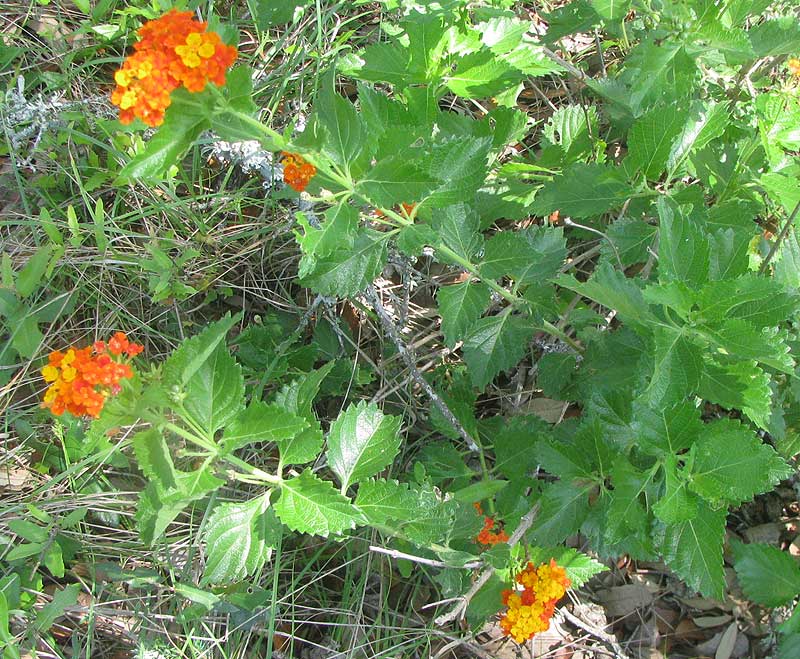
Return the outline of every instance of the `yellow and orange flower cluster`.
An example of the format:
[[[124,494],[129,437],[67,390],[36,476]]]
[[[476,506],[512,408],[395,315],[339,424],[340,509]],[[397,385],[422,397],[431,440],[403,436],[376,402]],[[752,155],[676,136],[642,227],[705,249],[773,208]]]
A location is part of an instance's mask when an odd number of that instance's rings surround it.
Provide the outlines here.
[[[571,584],[564,569],[556,564],[552,558],[550,562],[535,567],[531,562],[516,577],[517,584],[522,587],[521,591],[503,590],[503,604],[509,608],[500,620],[500,625],[506,635],[512,636],[517,643],[524,643],[535,635],[548,629],[558,600],[562,597]]]
[[[800,77],[800,59],[796,58],[790,58],[787,63],[788,68],[791,75],[795,76]]]
[[[496,523],[494,519],[489,516],[485,516],[484,521],[484,526],[474,540],[479,544],[492,546],[509,540],[509,537],[503,528]],[[473,504],[479,516],[484,514],[479,502]],[[495,529],[496,524],[499,528]]]
[[[144,347],[138,344],[130,342],[124,333],[118,332],[106,343],[100,341],[84,348],[70,348],[66,352],[54,351],[49,356],[49,362],[41,371],[43,377],[50,385],[46,391],[42,406],[50,409],[53,414],[58,415],[68,412],[76,416],[98,417],[108,396],[120,392],[120,379],[133,377],[133,371],[128,363],[117,361],[113,357],[132,357],[140,353]]]
[[[281,154],[282,160],[284,182],[297,192],[304,191],[311,179],[316,173],[316,167],[312,164],[308,162],[300,155],[283,151]]]
[[[222,86],[225,82],[226,71],[237,58],[237,49],[223,43],[217,33],[207,31],[207,23],[195,20],[190,12],[172,10],[159,18],[145,23],[138,31],[140,39],[134,46],[135,52],[127,58],[114,77],[117,85],[111,96],[112,103],[120,108],[120,121],[127,125],[137,117],[150,126],[158,126],[163,122],[165,109],[171,104],[170,93],[182,85],[190,92],[201,92],[209,81]]]

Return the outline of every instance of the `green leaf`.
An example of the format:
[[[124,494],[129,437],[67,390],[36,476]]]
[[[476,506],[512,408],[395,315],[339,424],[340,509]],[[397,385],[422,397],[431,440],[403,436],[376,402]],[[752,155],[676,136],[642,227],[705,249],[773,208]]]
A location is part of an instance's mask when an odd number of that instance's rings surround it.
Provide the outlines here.
[[[543,159],[548,162],[551,157],[555,163],[564,165],[587,159],[592,155],[594,147],[594,140],[593,136],[597,134],[598,126],[598,115],[596,107],[592,106],[586,107],[579,105],[563,105],[554,112],[543,129],[544,140]]]
[[[419,224],[410,225],[403,227],[398,235],[397,242],[397,246],[400,251],[407,255],[416,257],[421,255],[425,246],[432,246],[438,244],[438,237],[429,224]]]
[[[487,174],[487,161],[492,142],[491,137],[473,138],[464,135],[439,141],[433,144],[427,157],[430,175],[435,179],[442,182],[423,201],[426,207],[440,208],[472,198],[484,182]]]
[[[671,403],[682,399],[689,393],[697,391],[703,371],[703,362],[700,348],[687,337],[684,329],[665,325],[654,328],[654,353],[653,374],[647,392],[652,405]]]
[[[741,361],[734,363],[721,364],[707,359],[697,394],[702,398],[730,410],[740,409],[760,427],[766,428],[772,409],[770,383],[770,376],[757,366],[756,362]]]
[[[471,261],[473,257],[483,245],[483,239],[480,233],[480,221],[478,216],[471,206],[462,203],[445,207],[437,211],[433,218],[433,228],[438,234],[443,244],[463,259]],[[438,259],[449,262],[448,257],[438,250]]]
[[[221,343],[224,342],[227,332],[239,321],[239,315],[232,316],[228,315],[206,327],[202,332],[184,341],[169,357],[164,364],[163,369],[164,382],[167,387],[176,387],[182,390],[187,383],[192,380]]]
[[[800,239],[795,228],[791,227],[789,231],[786,235],[782,244],[776,260],[773,261],[774,278],[788,289],[800,290]]]
[[[688,478],[678,467],[678,458],[673,455],[668,455],[664,462],[664,493],[652,507],[654,514],[662,521],[668,524],[675,524],[695,518],[698,513],[700,499],[697,495],[690,492],[688,488],[689,483]]]
[[[487,48],[483,48],[459,59],[456,68],[445,80],[450,91],[463,98],[484,98],[494,96],[517,85],[525,76],[519,69],[500,58]]]
[[[209,518],[204,533],[206,549],[206,561],[202,584],[230,583],[243,580],[255,574],[269,559],[272,549],[280,538],[281,526],[269,509],[270,501],[270,491],[245,503],[224,503],[217,506]]]
[[[545,353],[539,360],[538,365],[537,384],[542,390],[545,396],[558,400],[565,400],[561,397],[566,395],[566,389],[574,377],[576,365],[576,355],[568,353]]]
[[[613,22],[621,21],[628,14],[631,4],[631,0],[589,0],[590,4],[595,11],[604,21]]]
[[[521,285],[538,284],[555,276],[567,255],[566,241],[561,228],[537,227],[520,232],[503,231],[496,234],[486,243],[484,260],[480,265],[482,276],[498,279],[504,276],[510,277]]]
[[[281,495],[274,508],[282,523],[294,531],[326,537],[331,534],[340,534],[346,530],[355,528],[357,524],[367,523],[365,517],[349,500],[338,492],[331,483],[320,480],[310,470],[306,470],[300,476],[283,482],[281,486]]]
[[[800,29],[795,16],[786,16],[768,20],[750,29],[748,33],[756,58],[771,57],[796,54],[800,49]]]
[[[377,479],[360,482],[355,502],[356,507],[365,515],[369,523],[379,525],[386,525],[393,520],[403,522],[414,519],[418,513],[419,506],[417,493],[406,483],[399,483],[398,481]]]
[[[587,499],[592,485],[579,481],[562,480],[546,486],[540,499],[541,505],[541,510],[531,529],[531,535],[534,542],[547,545],[556,545],[578,531],[588,513]]]
[[[146,180],[161,180],[169,168],[179,163],[182,155],[195,141],[202,131],[209,128],[207,105],[210,99],[207,95],[195,94],[179,89],[171,93],[172,102],[166,112],[164,122],[145,146],[144,150],[132,158],[120,171],[113,185],[132,184],[137,181]]]
[[[729,116],[725,103],[703,102],[697,101],[690,106],[688,117],[677,139],[673,141],[666,164],[668,172],[671,176],[678,172],[685,161],[692,153],[700,150],[723,134],[729,122]]]
[[[47,269],[53,249],[51,245],[46,245],[36,250],[16,276],[16,292],[20,298],[25,299],[35,292],[41,285]]]
[[[714,504],[726,503],[736,505],[749,500],[756,494],[772,489],[780,480],[791,475],[792,471],[783,459],[769,446],[763,443],[751,429],[732,419],[722,419],[705,425],[699,438],[691,475],[690,489]]]
[[[342,493],[346,492],[350,485],[372,476],[389,466],[399,451],[401,440],[399,433],[401,422],[401,417],[384,415],[376,404],[362,401],[356,405],[351,404],[331,425],[328,437],[328,463],[331,469],[340,479]]]
[[[628,134],[628,155],[623,164],[629,172],[641,172],[648,180],[658,180],[665,169],[675,140],[685,128],[687,121],[687,110],[680,106],[670,106],[666,107],[656,107],[638,119],[633,125]]]
[[[559,547],[555,548],[531,547],[529,551],[529,560],[535,564],[548,563],[552,558],[558,565],[566,570],[567,576],[571,582],[571,588],[578,588],[585,584],[590,578],[599,573],[610,569],[593,558],[572,548]]]
[[[637,446],[646,453],[656,456],[664,456],[675,455],[686,450],[694,443],[704,427],[700,417],[700,410],[692,403],[684,400],[668,407],[657,406],[651,407],[638,400],[634,405],[634,426]]]
[[[457,342],[463,339],[471,328],[475,324],[487,307],[490,299],[490,289],[483,283],[468,280],[463,282],[441,287],[437,291],[437,298],[442,332],[447,346],[453,348]]]
[[[473,483],[453,492],[453,498],[457,501],[470,504],[476,501],[480,501],[492,498],[501,491],[510,483],[505,480],[493,479],[491,480],[484,480]]]
[[[746,360],[756,360],[777,370],[789,374],[794,372],[795,363],[790,353],[790,349],[787,343],[788,337],[785,331],[781,331],[774,327],[758,330],[745,320],[737,319],[731,319],[723,322],[714,328],[702,327],[697,329],[720,353],[737,357]]]
[[[378,208],[390,208],[401,203],[414,203],[419,201],[434,190],[439,184],[438,180],[419,162],[410,154],[398,154],[389,156],[378,161],[357,183],[356,191],[366,197]]]
[[[172,459],[165,440],[161,432],[154,428],[136,433],[133,438],[132,442],[138,465],[147,478],[156,482],[164,489],[173,489],[177,487],[176,474]]]
[[[769,278],[749,273],[735,279],[710,282],[703,287],[698,298],[698,322],[712,323],[732,318],[740,318],[748,321],[758,327],[764,327],[778,325],[795,313],[797,302],[795,297],[786,293],[781,285]]]
[[[322,145],[322,152],[349,175],[351,169],[358,161],[370,156],[370,146],[374,146],[374,141],[368,133],[366,125],[362,117],[358,114],[350,101],[336,93],[334,79],[332,70],[330,75],[326,75],[314,107],[316,118],[324,129],[325,138]]]
[[[32,359],[36,354],[44,338],[44,336],[39,328],[39,320],[36,314],[29,314],[25,315],[20,318],[16,314],[9,319],[9,324],[12,328],[11,344],[21,357],[28,359]],[[24,310],[19,310],[24,314]]]
[[[219,345],[216,349],[195,373],[194,377],[185,385],[186,398],[183,402],[183,408],[192,420],[210,436],[233,420],[244,407],[244,381],[241,371],[241,366],[237,364],[224,345]]]
[[[678,206],[666,198],[661,197],[656,201],[660,220],[659,239],[659,276],[662,281],[675,280],[689,284],[701,285],[707,281],[709,268],[709,245],[706,233],[695,221],[683,214]]]
[[[746,544],[733,540],[731,545],[734,557],[734,566],[738,579],[747,598],[763,606],[776,607],[787,605],[800,593],[800,565],[791,555],[775,547],[759,544]]]
[[[261,401],[254,401],[234,418],[230,424],[225,427],[221,442],[223,451],[232,452],[254,442],[284,442],[293,438],[300,432],[310,425],[306,420],[274,404],[267,404]]]
[[[656,540],[669,567],[691,587],[705,596],[720,600],[724,597],[725,582],[723,564],[722,548],[725,532],[726,508],[715,510],[703,503],[699,503],[697,517],[675,524],[665,525],[660,533],[664,535]]]
[[[578,293],[610,309],[616,310],[619,316],[630,326],[644,325],[654,320],[648,308],[641,291],[635,280],[626,278],[625,274],[615,269],[608,262],[599,264],[589,280],[585,282],[578,282],[573,276],[561,276],[555,280],[558,285]]]
[[[653,244],[658,228],[641,219],[625,217],[611,224],[606,233],[608,240],[600,244],[603,255],[614,263],[618,254],[622,265],[627,267],[636,263],[643,263],[647,261],[650,255],[649,249]],[[614,249],[608,242],[613,243]]]
[[[62,589],[56,590],[53,595],[52,600],[36,613],[36,617],[33,623],[33,627],[40,632],[44,633],[48,631],[59,617],[63,616],[67,608],[73,606],[77,603],[80,590],[80,584],[71,584]]]
[[[481,390],[499,373],[511,369],[520,361],[528,349],[528,344],[533,334],[534,328],[527,318],[504,312],[498,315],[480,319],[475,323],[465,339],[463,347],[463,357],[468,366],[473,384]]]
[[[364,290],[380,273],[386,261],[387,255],[386,235],[366,229],[358,233],[352,247],[336,251],[318,260],[313,270],[300,279],[301,285],[309,287],[320,294],[345,298],[354,296]]]
[[[544,185],[537,194],[531,207],[534,213],[541,216],[548,215],[557,210],[563,215],[581,219],[600,215],[623,204],[634,192],[619,170],[599,164],[576,163],[566,168],[563,173]]]
[[[49,570],[54,577],[61,578],[65,575],[65,568],[63,560],[63,556],[61,546],[58,541],[54,541],[46,549],[42,557],[42,561],[47,569]]]
[[[601,17],[595,10],[591,3],[586,0],[574,0],[544,15],[548,25],[548,29],[545,36],[549,43],[553,43],[565,36],[578,32],[584,32],[600,23]]]
[[[325,220],[319,228],[312,227],[304,213],[300,212],[296,215],[298,223],[302,229],[302,234],[295,229],[294,235],[303,252],[303,256],[298,274],[301,278],[314,270],[317,259],[329,256],[338,250],[351,249],[357,236],[359,215],[357,210],[345,201],[324,211]]]

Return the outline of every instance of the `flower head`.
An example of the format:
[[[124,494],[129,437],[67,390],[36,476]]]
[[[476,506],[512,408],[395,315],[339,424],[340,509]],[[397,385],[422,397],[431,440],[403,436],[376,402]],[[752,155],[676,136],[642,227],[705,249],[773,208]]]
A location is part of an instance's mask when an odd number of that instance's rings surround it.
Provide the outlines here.
[[[794,76],[800,76],[800,59],[796,58],[790,58],[787,63],[788,68],[790,73]]]
[[[571,585],[564,569],[552,559],[549,563],[536,566],[529,562],[516,578],[517,584],[522,587],[522,591],[506,590],[502,592],[502,602],[508,608],[500,620],[500,625],[506,635],[513,637],[520,644],[530,639],[536,634],[547,630],[557,602]]]
[[[284,176],[284,182],[297,192],[302,192],[307,186],[311,179],[316,173],[316,168],[313,164],[309,163],[300,155],[283,151],[281,154]]]
[[[161,17],[144,24],[138,31],[140,39],[134,46],[134,53],[127,58],[114,77],[117,85],[112,94],[112,103],[120,107],[120,121],[126,125],[138,117],[149,126],[158,126],[163,122],[165,109],[171,104],[171,92],[183,85],[190,93],[204,90],[208,80],[218,85],[224,84],[226,72],[238,56],[236,48],[224,44],[217,33],[207,31],[207,23],[196,21],[190,12],[171,10]]]
[[[108,343],[108,350],[105,342],[97,341],[91,346],[79,349],[71,348],[65,352],[57,351],[50,353],[47,365],[42,368],[41,372],[44,379],[50,385],[45,393],[42,406],[50,409],[53,414],[59,416],[66,412],[79,416],[98,417],[107,397],[120,391],[119,383],[122,379],[134,377],[130,364],[114,360],[111,355],[118,357],[124,355],[131,357],[139,353],[143,349],[141,345],[129,342],[125,334],[118,331]]]

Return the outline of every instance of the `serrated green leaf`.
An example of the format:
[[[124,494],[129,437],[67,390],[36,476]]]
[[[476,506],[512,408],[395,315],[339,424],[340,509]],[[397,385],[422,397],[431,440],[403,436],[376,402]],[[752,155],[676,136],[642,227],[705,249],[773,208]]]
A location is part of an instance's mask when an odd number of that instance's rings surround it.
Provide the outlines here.
[[[734,557],[734,566],[738,579],[747,598],[761,605],[772,607],[784,606],[792,601],[800,592],[800,566],[791,555],[775,547],[759,544],[744,544],[734,539],[731,543]]]
[[[624,273],[617,271],[608,263],[601,263],[587,282],[579,282],[570,276],[561,276],[555,280],[558,285],[573,291],[617,312],[620,317],[629,325],[643,325],[654,319],[642,296],[642,292],[635,280],[626,278]]]
[[[9,319],[9,324],[12,328],[11,344],[21,357],[28,359],[32,359],[36,354],[44,338],[44,336],[39,328],[39,320],[35,314],[25,314],[25,311],[21,309],[22,318],[18,318],[16,314]]]
[[[356,190],[380,208],[389,208],[404,203],[417,203],[441,184],[412,154],[395,154],[384,158],[377,162],[357,183]]]
[[[400,251],[410,256],[418,256],[422,254],[424,247],[428,246],[432,246],[438,243],[438,237],[435,231],[427,224],[421,224],[416,224],[403,227],[398,235],[397,242],[397,246]]]
[[[741,361],[734,363],[719,363],[707,359],[697,394],[704,399],[730,410],[740,409],[759,427],[766,428],[772,409],[771,401],[770,376],[757,366],[756,362]]]
[[[666,165],[670,177],[678,172],[688,157],[694,152],[698,151],[722,135],[729,122],[728,112],[724,103],[703,102],[697,101],[690,106],[689,113],[682,130],[678,136],[672,143]]]
[[[437,211],[432,220],[433,228],[438,234],[443,245],[450,249],[463,259],[472,260],[473,257],[483,245],[483,239],[480,233],[480,223],[477,213],[469,206],[463,203],[449,206]],[[446,262],[450,262],[449,257],[440,250],[437,250],[437,257]]]
[[[590,578],[599,573],[608,570],[606,566],[589,556],[573,548],[560,547],[556,548],[529,547],[529,560],[535,564],[546,563],[553,559],[559,566],[564,568],[571,583],[571,588],[578,588],[585,584]]]
[[[33,627],[37,630],[42,633],[48,632],[56,620],[64,614],[67,608],[73,606],[77,603],[80,590],[80,584],[71,584],[62,589],[56,590],[52,596],[52,600],[38,611],[33,622]]]
[[[642,263],[648,260],[650,254],[649,250],[652,246],[657,232],[657,228],[641,219],[625,217],[615,222],[608,228],[606,235],[614,248],[606,241],[602,242],[601,249],[605,257],[615,262],[617,254],[624,267],[638,263]]]
[[[459,59],[455,70],[444,79],[449,90],[458,96],[469,99],[491,97],[511,88],[523,80],[524,74],[514,66],[505,61],[487,48],[483,48]]]
[[[437,296],[442,331],[446,345],[453,348],[457,342],[463,339],[488,306],[490,295],[490,290],[485,284],[470,280],[438,288]]]
[[[164,437],[157,429],[152,428],[138,433],[133,437],[132,442],[138,465],[147,478],[157,482],[161,488],[168,490],[177,488],[176,474],[172,459]]]
[[[658,545],[669,567],[691,587],[706,596],[721,600],[724,594],[725,584],[722,550],[727,509],[715,510],[703,503],[699,503],[697,517],[675,524],[665,525],[661,531],[662,537],[657,538]]]
[[[303,212],[296,215],[299,226],[303,229],[302,234],[295,229],[294,235],[303,252],[303,256],[298,274],[301,278],[314,270],[317,259],[329,256],[339,250],[352,248],[357,234],[358,224],[358,211],[345,202],[325,210],[325,220],[319,228],[312,227]]]
[[[466,464],[462,455],[450,442],[444,441],[426,443],[415,458],[425,468],[425,472],[433,483],[439,483],[445,480],[460,478],[469,478],[475,475],[473,470]]]
[[[702,289],[698,298],[698,321],[711,323],[732,318],[740,318],[748,321],[759,328],[778,325],[789,317],[795,312],[797,301],[795,297],[786,293],[782,286],[770,278],[749,273],[735,279],[710,282]]]
[[[363,513],[371,524],[385,525],[394,520],[401,522],[413,519],[418,514],[418,497],[408,484],[392,480],[371,480],[360,482],[355,502],[356,507]]]
[[[600,17],[605,21],[613,22],[622,20],[628,12],[631,4],[631,0],[589,0],[591,6]]]
[[[183,408],[192,420],[210,436],[233,420],[244,407],[244,381],[240,367],[230,355],[226,346],[220,344],[209,357],[197,370],[192,378],[185,386],[186,398],[183,403]]]
[[[209,105],[212,101],[209,91],[205,94],[193,94],[181,88],[171,93],[171,103],[165,114],[164,122],[148,142],[143,150],[122,167],[115,181],[115,185],[132,184],[138,180],[160,180],[169,168],[179,162],[182,155],[194,142],[201,132],[209,127]]]
[[[335,83],[332,73],[326,76],[314,107],[316,118],[324,129],[325,138],[322,144],[322,152],[348,175],[353,166],[369,157],[374,146],[374,137],[368,134],[366,125],[363,119],[356,111],[351,102],[337,93],[334,87]]]
[[[636,436],[636,443],[644,452],[656,456],[664,456],[675,455],[687,449],[694,443],[704,427],[700,417],[700,410],[689,401],[682,401],[670,406],[649,406],[643,401],[639,400],[634,405],[634,421],[633,425]]]
[[[785,461],[769,446],[763,443],[751,429],[732,419],[722,419],[705,425],[696,445],[697,449],[690,479],[690,489],[714,504],[725,502],[734,506],[749,500],[756,494],[772,489],[781,479],[786,478],[792,473]]]
[[[574,0],[544,15],[548,25],[548,29],[545,37],[549,43],[553,43],[565,36],[578,32],[586,31],[600,23],[602,19],[588,0]]]
[[[276,442],[287,441],[293,438],[300,432],[309,426],[308,421],[274,404],[267,404],[261,401],[254,401],[234,418],[225,428],[221,442],[223,450],[227,452],[232,452],[254,442]]]
[[[552,159],[554,164],[560,164],[565,165],[585,160],[593,154],[594,142],[593,136],[597,134],[598,116],[596,107],[592,106],[586,107],[579,105],[565,105],[558,108],[549,119],[543,130],[544,144],[542,155],[544,167]]]
[[[338,250],[318,259],[313,271],[307,273],[300,279],[300,283],[323,295],[342,297],[351,297],[361,292],[378,276],[386,262],[387,254],[386,236],[372,230],[363,230],[357,235],[351,248]]]
[[[541,216],[548,215],[557,210],[563,215],[578,218],[586,218],[600,215],[623,204],[634,192],[620,171],[600,164],[575,163],[566,168],[563,173],[544,185],[537,194],[531,207],[533,212]]]
[[[700,286],[707,281],[709,268],[709,244],[704,229],[690,218],[684,215],[675,203],[661,196],[657,202],[657,206],[660,220],[658,253],[659,257],[658,271],[661,281],[675,280]]]
[[[556,275],[566,256],[566,241],[561,228],[537,227],[520,232],[505,231],[497,233],[486,243],[484,259],[480,265],[482,276],[498,279],[504,276],[512,277],[519,285],[537,284]]]
[[[744,320],[738,319],[730,319],[723,322],[714,328],[702,327],[698,330],[719,352],[746,360],[755,360],[787,374],[793,373],[795,364],[790,353],[790,349],[787,343],[788,336],[785,331],[780,331],[776,328],[765,328],[760,331]]]
[[[475,323],[465,339],[463,347],[463,357],[468,366],[473,384],[481,390],[499,373],[515,366],[525,354],[534,329],[531,323],[525,318],[505,312],[498,315],[480,319]]]
[[[339,534],[366,522],[366,518],[350,501],[336,490],[332,483],[320,480],[309,470],[305,470],[300,476],[284,481],[281,486],[281,495],[274,508],[282,523],[294,531],[326,537],[331,534]]]
[[[695,518],[698,513],[700,498],[688,490],[689,483],[688,478],[678,467],[678,457],[669,454],[664,461],[664,493],[652,507],[654,514],[663,522],[669,524],[680,523]]]
[[[46,245],[36,250],[17,274],[15,287],[17,293],[20,298],[25,299],[35,292],[41,285],[47,269],[53,249],[51,245]]]
[[[507,480],[494,479],[490,480],[483,480],[469,485],[457,490],[453,494],[453,498],[457,501],[465,503],[471,503],[488,499],[493,497],[500,492],[510,483]]]
[[[568,353],[548,353],[543,355],[538,362],[537,384],[542,390],[545,396],[558,400],[565,400],[562,396],[566,395],[566,390],[575,375],[576,355]]]
[[[343,494],[352,484],[374,475],[391,464],[399,449],[401,438],[399,432],[402,419],[398,417],[384,415],[376,404],[362,401],[357,404],[352,404],[332,422],[328,438],[328,463],[333,472],[339,477]]]
[[[227,332],[239,321],[239,315],[232,316],[228,315],[205,328],[202,332],[184,341],[169,357],[163,365],[163,376],[166,388],[175,387],[182,389],[188,382],[194,378],[203,365],[225,339]]]
[[[609,499],[606,509],[606,522],[604,532],[604,540],[612,545],[621,542],[632,535],[642,534],[649,526],[650,521],[645,504],[645,492],[652,479],[652,471],[643,471],[634,466],[623,455],[612,460],[611,467],[606,469],[606,480],[610,480],[613,490],[604,492],[603,496]]]
[[[592,485],[579,481],[562,480],[546,486],[540,499],[541,505],[541,510],[531,529],[531,536],[534,542],[545,545],[552,545],[560,543],[572,534],[578,531],[588,513],[588,506],[587,501]]]
[[[628,155],[624,162],[625,168],[630,172],[641,172],[648,180],[658,180],[665,170],[674,143],[686,126],[688,115],[687,108],[679,106],[653,108],[634,123],[628,134]]]
[[[664,325],[654,328],[654,352],[653,373],[647,392],[652,405],[669,404],[682,399],[689,393],[697,391],[703,371],[703,361],[700,348],[688,338],[684,329]]]
[[[473,197],[486,178],[488,154],[492,144],[491,137],[474,138],[462,136],[435,142],[432,146],[427,157],[430,175],[441,183],[423,200],[424,206],[439,208],[457,203]]]
[[[750,29],[748,33],[756,58],[771,57],[797,53],[800,49],[800,26],[794,16],[786,16],[768,20]]]
[[[244,503],[224,503],[217,506],[208,519],[204,533],[206,549],[206,560],[202,584],[217,584],[241,581],[255,574],[269,559],[272,549],[280,538],[281,526],[270,509],[269,492]]]

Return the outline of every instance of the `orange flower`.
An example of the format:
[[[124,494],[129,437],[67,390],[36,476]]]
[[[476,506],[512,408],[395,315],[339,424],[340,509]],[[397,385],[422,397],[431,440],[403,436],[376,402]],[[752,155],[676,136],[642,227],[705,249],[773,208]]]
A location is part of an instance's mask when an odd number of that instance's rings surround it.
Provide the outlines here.
[[[796,58],[790,58],[787,63],[788,68],[792,76],[800,76],[800,59]]]
[[[516,581],[522,588],[521,592],[505,589],[502,594],[502,603],[508,608],[500,620],[500,626],[506,635],[512,636],[519,644],[529,640],[536,634],[548,629],[557,602],[571,585],[564,569],[552,559],[548,564],[543,564],[537,567],[530,563],[516,576]]]
[[[50,385],[45,393],[42,406],[50,409],[52,413],[58,416],[68,412],[76,416],[85,416],[98,417],[107,397],[120,391],[119,380],[133,377],[133,372],[129,364],[116,361],[106,352],[106,343],[98,341],[91,346],[79,349],[70,348],[66,352],[56,351],[50,353],[47,364],[41,371],[43,377]],[[124,354],[131,358],[143,349],[141,345],[129,342],[125,334],[118,331],[108,343],[108,352],[116,356]]]
[[[496,522],[492,517],[486,516],[484,520],[484,525],[480,533],[476,536],[475,541],[480,544],[490,546],[509,541],[509,536],[501,526],[498,530],[494,530]],[[476,510],[477,514],[483,516],[483,511],[479,502],[474,502],[473,506]]]
[[[311,179],[316,173],[316,167],[307,161],[300,155],[283,151],[281,154],[284,176],[284,182],[297,192],[304,191]]]
[[[140,39],[134,46],[135,51],[115,74],[117,86],[112,94],[112,103],[120,107],[120,122],[130,124],[136,116],[150,126],[158,126],[163,122],[164,112],[171,102],[170,93],[182,85],[190,92],[198,92],[204,89],[208,81],[221,86],[225,83],[225,73],[238,56],[236,48],[224,44],[217,33],[207,31],[207,23],[196,21],[190,12],[172,10],[159,18],[145,23],[138,31]]]

